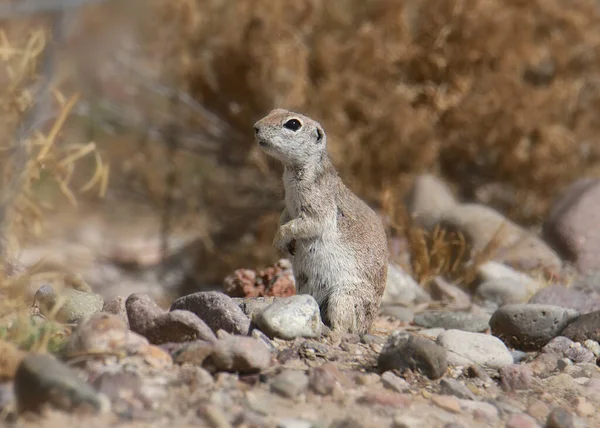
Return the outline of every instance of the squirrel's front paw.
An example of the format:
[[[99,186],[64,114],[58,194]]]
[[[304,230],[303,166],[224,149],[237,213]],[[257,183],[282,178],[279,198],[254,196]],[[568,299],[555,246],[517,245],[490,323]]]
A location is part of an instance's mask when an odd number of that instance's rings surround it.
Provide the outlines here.
[[[288,235],[282,226],[277,232],[273,241],[273,246],[281,253],[288,252],[289,245],[294,241]]]

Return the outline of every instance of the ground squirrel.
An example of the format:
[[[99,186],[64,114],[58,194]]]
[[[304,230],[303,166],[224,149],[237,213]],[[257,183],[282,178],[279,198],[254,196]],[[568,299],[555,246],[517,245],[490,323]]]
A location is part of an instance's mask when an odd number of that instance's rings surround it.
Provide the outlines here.
[[[283,181],[285,190],[285,207],[279,221],[279,227],[273,243],[279,251],[288,253],[291,258],[298,294],[311,294],[319,304],[323,321],[335,331],[357,333],[363,333],[369,330],[378,310],[387,278],[388,254],[386,235],[380,217],[344,185],[330,159],[326,149],[326,136],[321,125],[308,117],[282,109],[275,109],[254,125],[256,139],[265,152],[283,163],[284,167]]]

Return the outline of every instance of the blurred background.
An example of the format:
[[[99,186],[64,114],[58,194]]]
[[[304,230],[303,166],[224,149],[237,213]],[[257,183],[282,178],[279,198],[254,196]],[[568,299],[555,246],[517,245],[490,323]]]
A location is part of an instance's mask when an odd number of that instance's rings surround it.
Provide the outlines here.
[[[595,0],[242,0],[1,0],[0,5],[0,78],[2,91],[0,145],[2,258],[77,274],[105,297],[139,291],[170,296],[221,286],[224,277],[239,268],[263,268],[278,261],[271,244],[282,205],[281,167],[262,153],[254,143],[252,124],[275,106],[299,111],[323,123],[332,157],[347,185],[385,217],[394,259],[403,260],[402,239],[408,227],[402,201],[416,174],[427,172],[444,178],[461,200],[479,202],[496,209],[520,225],[536,230],[556,195],[580,176],[600,176],[600,3]]]

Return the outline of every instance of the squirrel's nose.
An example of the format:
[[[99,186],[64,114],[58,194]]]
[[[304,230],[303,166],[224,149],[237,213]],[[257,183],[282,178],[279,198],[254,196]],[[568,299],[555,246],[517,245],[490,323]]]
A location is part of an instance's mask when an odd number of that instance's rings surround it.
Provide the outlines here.
[[[253,128],[254,128],[255,135],[258,134],[259,130],[259,127],[255,125]]]

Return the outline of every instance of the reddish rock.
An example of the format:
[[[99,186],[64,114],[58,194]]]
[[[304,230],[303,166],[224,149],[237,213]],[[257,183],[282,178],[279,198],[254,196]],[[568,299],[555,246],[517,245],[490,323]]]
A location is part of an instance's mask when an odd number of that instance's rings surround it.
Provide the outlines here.
[[[256,271],[248,269],[239,269],[224,279],[224,289],[225,293],[232,297],[263,297],[268,296],[283,297],[296,295],[295,282],[290,262],[286,259],[282,259],[274,266],[262,270]]]

